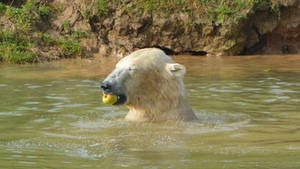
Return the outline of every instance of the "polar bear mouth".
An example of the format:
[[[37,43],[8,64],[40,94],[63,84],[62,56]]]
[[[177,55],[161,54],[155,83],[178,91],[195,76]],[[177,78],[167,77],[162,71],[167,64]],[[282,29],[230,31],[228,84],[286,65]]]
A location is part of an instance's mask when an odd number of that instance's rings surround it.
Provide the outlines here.
[[[118,98],[117,102],[112,105],[122,105],[126,103],[127,99],[127,98],[125,94],[117,94]]]
[[[117,101],[113,104],[111,105],[122,105],[126,103],[127,99],[126,95],[124,94],[118,94],[110,92],[103,92],[103,94],[107,94],[110,95],[108,94],[112,95],[116,95],[117,97]]]

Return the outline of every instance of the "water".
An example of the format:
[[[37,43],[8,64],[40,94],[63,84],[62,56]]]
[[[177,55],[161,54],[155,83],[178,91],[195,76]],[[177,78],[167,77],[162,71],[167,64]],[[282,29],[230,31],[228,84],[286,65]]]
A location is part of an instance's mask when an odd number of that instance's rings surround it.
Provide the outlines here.
[[[174,59],[186,66],[188,71],[185,81],[191,103],[199,119],[199,123],[134,123],[121,121],[128,110],[124,107],[112,107],[101,103],[100,81],[111,71],[113,65],[105,62],[99,63],[88,63],[84,61],[63,61],[59,63],[15,66],[11,65],[0,65],[0,168],[7,169],[14,168],[19,169],[62,168],[66,169],[97,168],[111,168],[162,169],[170,168],[189,169],[213,169],[254,168],[287,169],[300,168],[300,55],[292,56],[259,56],[229,57],[225,58],[217,57],[191,57],[178,56]]]

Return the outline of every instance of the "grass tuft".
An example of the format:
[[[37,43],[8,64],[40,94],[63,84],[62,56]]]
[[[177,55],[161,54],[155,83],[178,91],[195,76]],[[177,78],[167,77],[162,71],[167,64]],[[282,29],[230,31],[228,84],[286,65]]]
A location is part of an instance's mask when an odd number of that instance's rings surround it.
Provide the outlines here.
[[[16,63],[21,64],[36,61],[37,57],[37,55],[33,50],[35,46],[31,41],[21,34],[15,34],[9,31],[0,31],[0,60],[3,61],[10,63]]]

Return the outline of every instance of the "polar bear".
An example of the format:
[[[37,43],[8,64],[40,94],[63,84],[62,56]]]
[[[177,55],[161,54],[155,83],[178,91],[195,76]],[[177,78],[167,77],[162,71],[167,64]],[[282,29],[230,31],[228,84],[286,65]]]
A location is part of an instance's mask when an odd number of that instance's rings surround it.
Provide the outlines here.
[[[162,50],[155,48],[144,48],[136,51],[125,57],[118,62],[115,68],[102,83],[101,86],[104,94],[113,95],[117,96],[116,102],[112,105],[125,105],[130,109],[124,120],[133,121],[146,121],[150,122],[157,121],[195,121],[197,119],[189,103],[186,90],[183,81],[183,77],[186,71],[184,66],[173,61],[172,58],[165,54]]]

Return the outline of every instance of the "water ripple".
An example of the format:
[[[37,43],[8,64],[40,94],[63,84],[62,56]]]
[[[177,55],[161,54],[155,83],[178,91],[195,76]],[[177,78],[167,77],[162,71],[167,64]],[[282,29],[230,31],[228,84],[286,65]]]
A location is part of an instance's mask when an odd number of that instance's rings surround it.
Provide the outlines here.
[[[242,90],[247,91],[261,91],[263,89],[259,88],[245,88]]]
[[[279,87],[281,86],[273,85],[271,86],[270,87],[270,88],[275,89],[281,88]]]
[[[269,77],[265,79],[268,80],[280,81],[280,79],[273,77]]]
[[[242,91],[237,90],[233,90],[223,89],[209,88],[209,91],[214,92],[227,93],[239,93]]]
[[[248,104],[244,102],[232,102],[235,104],[245,106]]]
[[[278,100],[276,99],[267,99],[263,101],[266,103],[272,103]]]
[[[0,112],[0,116],[22,116],[23,114],[15,112]]]
[[[71,126],[79,128],[90,129],[107,128],[113,128],[117,126],[120,127],[120,124],[115,122],[116,121],[103,120],[102,118],[101,120],[93,121],[79,121],[71,123]]]
[[[29,165],[38,164],[36,162],[32,162],[24,161],[20,161],[17,163]]]
[[[278,82],[275,84],[286,86],[292,86],[293,84],[292,83],[284,82]]]
[[[53,113],[55,113],[59,111],[60,110],[62,109],[60,108],[52,108],[54,109],[49,109],[48,112]]]
[[[74,86],[78,87],[90,87],[90,85],[84,84],[78,84]]]
[[[65,101],[70,100],[66,97],[52,96],[51,96],[46,96],[45,98],[49,99],[58,100],[63,100]]]
[[[20,107],[16,110],[21,111],[38,111],[40,110],[36,107],[22,107],[24,106]]]
[[[218,125],[213,127],[209,127],[191,128],[187,128],[184,132],[184,133],[189,134],[202,134],[218,132],[228,132],[236,130],[243,127],[247,127],[252,126],[249,124],[250,120],[244,120],[239,122],[227,124]]]
[[[290,93],[294,93],[295,91],[287,89],[273,89],[269,91],[269,93],[273,94],[277,94],[280,95],[278,94]]]
[[[43,86],[35,85],[31,85],[33,86],[28,86],[27,88],[33,89],[40,88]]]
[[[9,85],[6,84],[0,84],[0,87],[5,87]]]
[[[92,104],[67,104],[65,105],[59,105],[55,107],[64,108],[74,108],[88,106]]]
[[[34,122],[41,123],[42,123],[49,120],[50,119],[37,119],[35,120],[34,121]]]
[[[41,103],[39,102],[26,102],[23,104],[32,105],[36,105]]]
[[[291,98],[288,96],[277,96],[278,99],[283,100],[287,100]]]
[[[94,83],[94,81],[88,80],[83,80],[80,82],[87,83]]]

